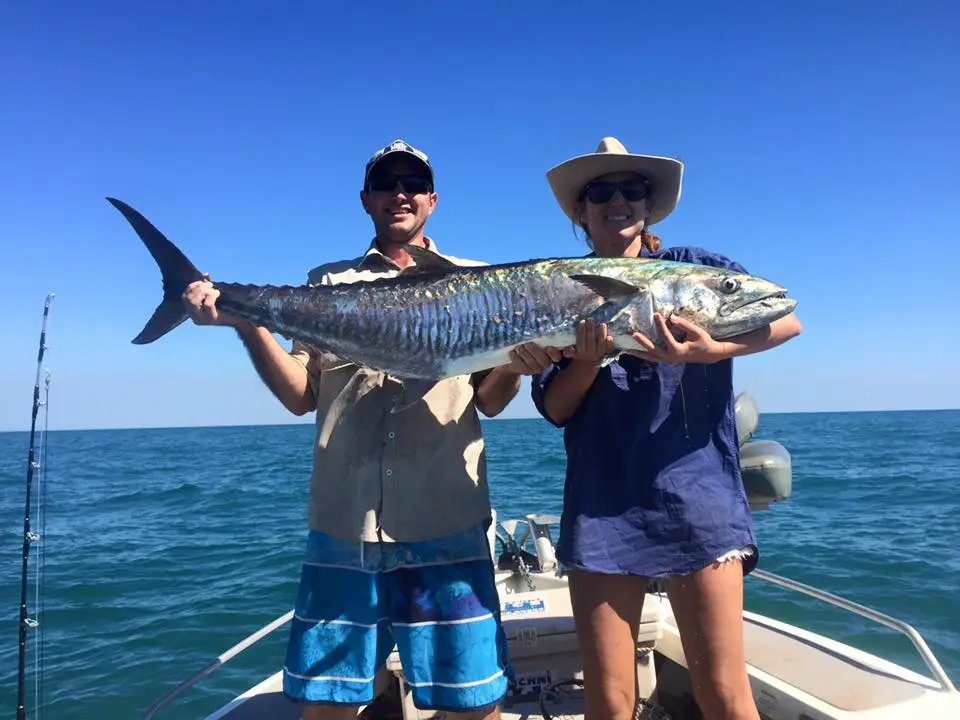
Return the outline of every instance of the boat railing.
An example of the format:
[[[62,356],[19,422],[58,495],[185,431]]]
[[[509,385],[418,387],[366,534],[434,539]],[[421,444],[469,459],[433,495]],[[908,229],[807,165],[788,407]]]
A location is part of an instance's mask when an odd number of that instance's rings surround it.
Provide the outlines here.
[[[949,692],[956,692],[954,685],[919,632],[909,624],[873,609],[817,588],[769,572],[756,569],[749,575],[770,583],[812,597],[876,622],[906,635],[910,640],[929,669],[942,691]]]
[[[217,669],[263,638],[293,619],[294,611],[290,610],[250,635],[220,655],[216,659],[172,690],[153,703],[143,715],[141,720],[150,720],[161,710],[186,691]]]

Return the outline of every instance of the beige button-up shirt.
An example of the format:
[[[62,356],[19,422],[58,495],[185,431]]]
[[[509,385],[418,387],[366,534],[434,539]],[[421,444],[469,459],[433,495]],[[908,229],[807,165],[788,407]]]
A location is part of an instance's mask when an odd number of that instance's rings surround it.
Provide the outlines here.
[[[349,541],[420,541],[458,532],[491,516],[483,435],[474,402],[475,380],[467,374],[441,381],[417,404],[397,414],[389,413],[401,383],[384,373],[364,368],[295,343],[291,355],[305,366],[316,403],[316,435],[309,504],[309,528]],[[399,268],[372,244],[361,258],[322,265],[309,272],[309,284],[340,284],[398,275]],[[442,255],[459,266],[480,266],[486,263]],[[427,238],[427,247],[437,253],[434,243]]]

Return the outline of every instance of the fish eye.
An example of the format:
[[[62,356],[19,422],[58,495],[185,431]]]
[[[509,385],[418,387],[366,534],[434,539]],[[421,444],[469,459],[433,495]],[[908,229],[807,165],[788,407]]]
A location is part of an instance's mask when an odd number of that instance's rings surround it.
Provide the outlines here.
[[[737,291],[740,287],[740,281],[731,277],[727,277],[720,281],[719,289],[726,294],[730,294]]]

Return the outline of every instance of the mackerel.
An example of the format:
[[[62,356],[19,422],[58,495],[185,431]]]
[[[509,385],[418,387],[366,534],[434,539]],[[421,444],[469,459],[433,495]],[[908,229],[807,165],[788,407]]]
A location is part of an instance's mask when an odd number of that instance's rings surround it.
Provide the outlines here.
[[[395,413],[417,402],[441,379],[484,371],[509,362],[509,352],[524,342],[560,348],[575,344],[577,324],[588,319],[607,324],[615,345],[602,364],[613,362],[624,350],[644,350],[630,335],[637,330],[662,347],[653,313],[682,316],[705,329],[716,340],[733,337],[767,325],[793,311],[797,303],[780,286],[756,276],[703,265],[644,258],[550,258],[475,267],[458,266],[428,250],[411,245],[406,248],[416,263],[393,277],[335,285],[277,286],[216,282],[218,310],[356,365],[389,374],[404,385],[393,409]],[[188,319],[182,296],[189,283],[206,278],[186,256],[140,213],[120,200],[107,198],[126,218],[157,262],[163,279],[163,299],[133,343],[150,344]]]

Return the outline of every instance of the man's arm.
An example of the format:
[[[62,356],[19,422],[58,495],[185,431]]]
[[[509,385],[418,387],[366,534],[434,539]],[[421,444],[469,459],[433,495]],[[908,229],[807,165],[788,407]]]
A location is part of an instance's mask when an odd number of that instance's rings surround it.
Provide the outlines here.
[[[476,388],[475,395],[475,403],[478,410],[488,417],[494,417],[504,410],[517,394],[520,387],[521,374],[511,370],[509,365],[504,365],[482,373],[476,373],[472,378]]]
[[[315,409],[315,398],[309,386],[307,369],[277,342],[269,330],[255,326],[251,323],[245,323],[234,326],[246,349],[260,378],[283,405],[293,414],[301,416]]]
[[[309,384],[309,374],[306,366],[280,346],[269,330],[255,325],[246,320],[219,313],[215,305],[219,293],[209,281],[197,281],[189,285],[183,295],[184,308],[197,325],[210,325],[234,328],[246,347],[258,375],[280,402],[293,414],[301,416],[315,409],[315,400]]]

